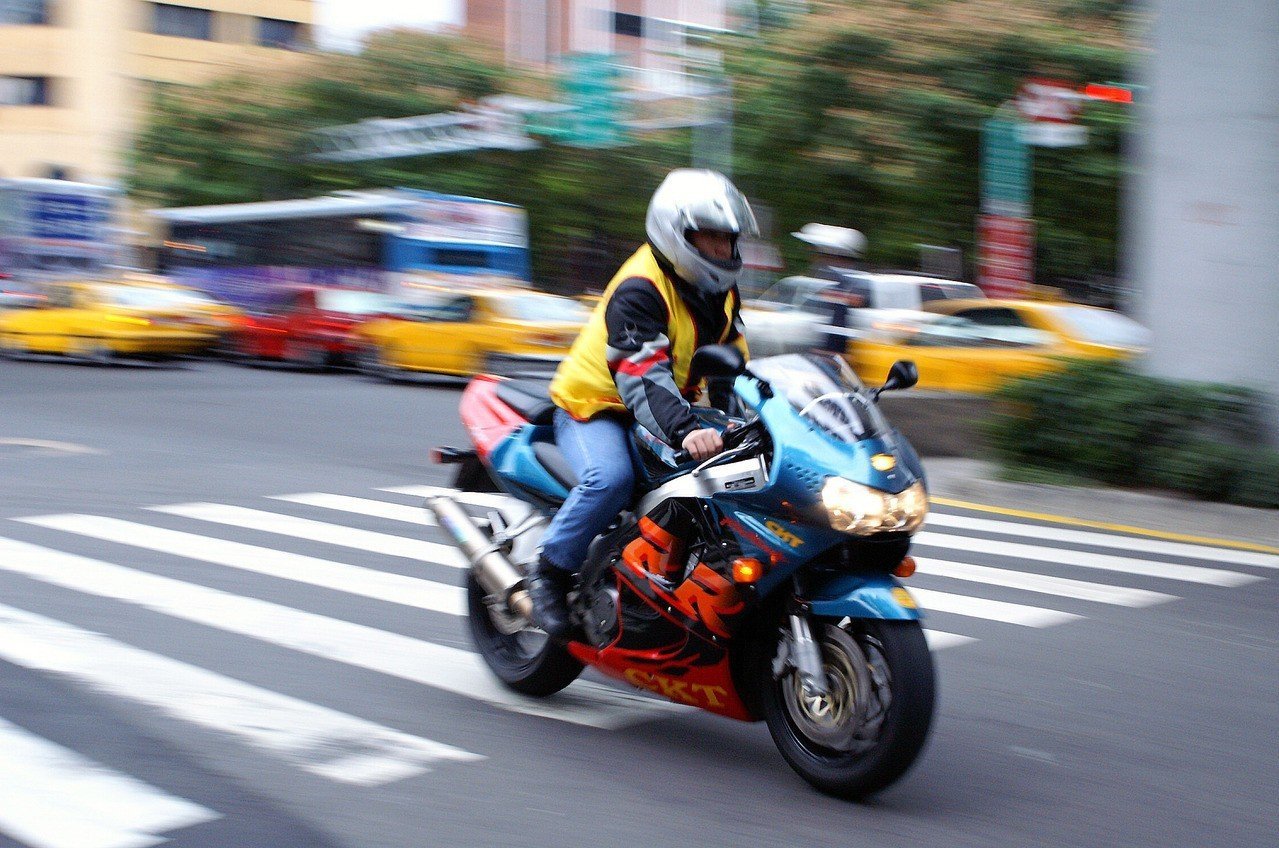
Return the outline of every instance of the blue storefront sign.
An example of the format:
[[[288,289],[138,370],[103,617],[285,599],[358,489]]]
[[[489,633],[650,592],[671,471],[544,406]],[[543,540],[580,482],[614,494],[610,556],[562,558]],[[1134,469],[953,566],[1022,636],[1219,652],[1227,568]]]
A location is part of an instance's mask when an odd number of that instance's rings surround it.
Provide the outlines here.
[[[26,196],[27,211],[26,218],[29,228],[28,237],[37,239],[90,242],[103,240],[108,222],[110,207],[109,201],[102,197],[60,193],[32,192]]]

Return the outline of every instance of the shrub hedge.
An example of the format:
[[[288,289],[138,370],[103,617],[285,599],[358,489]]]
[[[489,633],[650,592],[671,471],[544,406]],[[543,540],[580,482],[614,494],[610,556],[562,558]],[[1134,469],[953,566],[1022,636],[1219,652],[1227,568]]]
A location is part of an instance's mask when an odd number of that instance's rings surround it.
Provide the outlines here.
[[[1170,490],[1209,500],[1221,500],[1251,506],[1279,508],[1279,450],[1266,447],[1260,395],[1241,387],[1165,380],[1138,374],[1119,362],[1069,361],[1060,372],[1014,380],[997,391],[995,411],[984,430],[996,457],[1015,474],[1083,478],[1121,486]]]

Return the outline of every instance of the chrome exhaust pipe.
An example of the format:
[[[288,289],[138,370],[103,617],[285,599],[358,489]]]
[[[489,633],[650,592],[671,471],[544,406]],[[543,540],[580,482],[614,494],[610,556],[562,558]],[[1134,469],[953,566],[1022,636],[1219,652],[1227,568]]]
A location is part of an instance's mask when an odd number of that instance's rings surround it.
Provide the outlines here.
[[[423,506],[434,515],[438,524],[448,532],[468,560],[479,584],[488,593],[503,599],[509,611],[526,619],[531,619],[532,604],[524,585],[524,576],[494,545],[491,539],[477,524],[475,520],[451,497],[441,495],[428,498]]]

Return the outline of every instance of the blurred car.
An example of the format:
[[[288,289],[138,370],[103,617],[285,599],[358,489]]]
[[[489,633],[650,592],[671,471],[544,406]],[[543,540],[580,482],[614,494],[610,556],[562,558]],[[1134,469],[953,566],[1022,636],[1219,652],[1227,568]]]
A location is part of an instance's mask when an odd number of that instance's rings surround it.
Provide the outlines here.
[[[235,306],[216,299],[200,290],[174,282],[162,276],[143,274],[127,274],[120,279],[124,284],[152,288],[167,293],[176,308],[185,308],[196,318],[203,321],[217,333],[219,342],[224,340],[241,326],[245,317],[244,311]]]
[[[362,345],[355,332],[358,326],[373,317],[385,314],[391,306],[385,295],[361,290],[317,287],[300,287],[286,290],[270,302],[258,308],[248,310],[226,341],[226,352],[244,361],[279,361],[311,369],[321,369],[335,364],[353,362]]]
[[[216,331],[163,291],[152,287],[110,282],[49,283],[45,289],[45,299],[36,307],[0,313],[0,351],[9,354],[34,353],[59,354],[101,363],[119,356],[162,358],[193,353],[205,348],[216,336]]]
[[[1149,344],[1149,331],[1138,323],[1116,311],[1074,303],[1024,300],[956,300],[927,303],[924,308],[930,312],[963,318],[985,327],[1002,329],[1006,331],[1034,330],[1050,334],[1058,356],[1112,359],[1126,359],[1143,352]]]
[[[364,344],[363,367],[367,372],[390,378],[401,372],[427,372],[455,375],[470,375],[478,373],[521,374],[549,374],[568,351],[591,311],[575,299],[527,290],[478,290],[474,291],[436,291],[396,305],[393,314],[366,322],[357,332]]]
[[[31,291],[16,289],[0,288],[0,310],[32,308],[40,306],[45,299],[44,295]]]
[[[984,326],[963,318],[909,310],[884,311],[849,347],[846,357],[856,373],[867,385],[877,385],[883,382],[892,364],[902,358],[916,362],[919,374],[918,388],[960,393],[988,393],[1013,378],[1046,372],[1056,367],[1056,358],[1060,353],[1051,334],[1035,329]]]
[[[831,309],[824,294],[837,285],[834,281],[806,276],[793,276],[782,279],[758,297],[744,304],[742,317],[752,354],[762,356],[808,349],[823,344]],[[854,338],[886,310],[920,310],[925,303],[962,298],[967,299],[984,297],[981,290],[970,283],[920,275],[870,272],[857,272],[850,275],[840,289],[860,297],[865,306],[848,310],[847,336]]]

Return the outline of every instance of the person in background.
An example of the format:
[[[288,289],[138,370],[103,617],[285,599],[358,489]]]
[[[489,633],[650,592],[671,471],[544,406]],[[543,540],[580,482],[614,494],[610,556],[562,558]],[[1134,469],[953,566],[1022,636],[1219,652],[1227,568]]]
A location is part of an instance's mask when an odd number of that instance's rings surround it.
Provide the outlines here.
[[[823,290],[818,297],[826,308],[826,319],[831,331],[825,334],[823,349],[836,354],[844,354],[848,342],[849,310],[866,306],[869,287],[862,274],[866,269],[864,258],[867,241],[863,233],[854,229],[810,222],[792,235],[810,246],[813,254],[808,275],[836,283]]]
[[[743,265],[737,239],[755,235],[758,227],[747,200],[726,177],[714,171],[683,169],[671,172],[652,197],[646,216],[647,241],[619,269],[551,383],[556,443],[579,480],[547,529],[539,557],[528,576],[527,587],[533,606],[533,623],[552,636],[564,636],[572,626],[566,596],[592,542],[630,501],[635,476],[629,447],[631,423],[637,422],[659,440],[701,462],[724,449],[719,430],[702,426],[690,407],[699,390],[688,374],[693,354],[702,345],[733,344],[747,355],[739,314],[740,298],[736,284]]]

